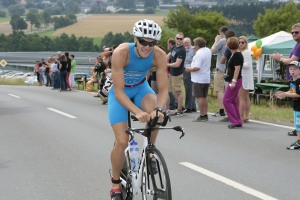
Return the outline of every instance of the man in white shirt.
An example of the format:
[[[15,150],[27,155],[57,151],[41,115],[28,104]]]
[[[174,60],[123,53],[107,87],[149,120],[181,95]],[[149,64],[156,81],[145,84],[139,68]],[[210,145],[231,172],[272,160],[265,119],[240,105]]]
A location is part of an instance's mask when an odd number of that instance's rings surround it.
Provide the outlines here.
[[[210,76],[211,56],[212,54],[210,49],[206,47],[206,41],[202,38],[200,37],[193,39],[194,43],[194,51],[196,52],[191,64],[191,67],[186,67],[185,70],[189,72],[191,72],[191,80],[193,83],[193,95],[198,101],[198,107],[200,111],[200,116],[193,120],[193,122],[203,122],[208,121],[207,110],[208,112],[208,97],[207,99],[210,82]]]

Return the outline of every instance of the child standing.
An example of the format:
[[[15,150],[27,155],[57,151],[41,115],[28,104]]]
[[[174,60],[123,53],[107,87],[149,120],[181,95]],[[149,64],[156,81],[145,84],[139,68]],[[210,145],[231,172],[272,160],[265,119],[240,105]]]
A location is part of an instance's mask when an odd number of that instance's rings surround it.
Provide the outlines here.
[[[293,98],[294,121],[294,123],[297,133],[297,141],[291,144],[287,149],[291,150],[300,149],[300,63],[296,61],[293,61],[288,65],[289,71],[293,79],[290,84],[290,89],[288,92],[284,92],[280,91],[275,93],[275,96],[280,99],[287,97]]]

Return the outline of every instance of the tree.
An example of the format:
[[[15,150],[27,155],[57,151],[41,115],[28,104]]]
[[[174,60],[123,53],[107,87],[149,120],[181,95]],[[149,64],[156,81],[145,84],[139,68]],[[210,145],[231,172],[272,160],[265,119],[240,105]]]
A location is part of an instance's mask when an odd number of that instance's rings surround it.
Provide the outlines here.
[[[3,0],[1,1],[3,6],[6,7],[10,7],[8,6],[13,5],[17,4],[17,0]]]
[[[219,32],[219,28],[222,26],[226,26],[230,23],[228,21],[222,14],[215,11],[207,11],[203,12],[200,12],[195,14],[190,23],[194,30],[187,35],[185,35],[192,38],[190,39],[193,39],[200,36],[206,40],[207,44],[207,46],[209,46],[213,45],[215,37]]]
[[[5,44],[7,43],[7,39],[5,35],[3,34],[5,33],[1,33],[0,38],[0,44],[3,44],[1,45],[0,46],[0,52],[5,52],[6,50],[5,46],[7,46]]]
[[[29,9],[30,8],[35,8],[35,4],[32,2],[27,2],[27,3],[25,7],[25,8]]]
[[[29,51],[30,49],[30,44],[31,46],[29,39],[26,37],[22,37],[19,43],[18,51]]]
[[[163,4],[172,4],[174,1],[175,0],[163,0]]]
[[[191,35],[190,33],[194,32],[193,28],[190,23],[193,17],[193,16],[188,9],[187,9],[182,6],[177,6],[177,10],[171,9],[170,10],[166,18],[163,19],[164,24],[168,27],[177,30],[178,32],[182,32],[187,36]]]
[[[45,51],[50,51],[51,49],[51,47],[50,49],[52,41],[51,38],[47,37],[49,36],[45,36],[41,38],[42,42],[45,46]]]
[[[37,19],[36,15],[33,13],[29,12],[26,16],[26,21],[29,21],[31,26],[31,32],[32,30],[32,26],[36,24],[38,20]]]
[[[122,42],[134,42],[134,38],[133,34],[130,34],[127,30],[124,34],[124,41]],[[115,45],[120,45],[118,44],[112,44]]]
[[[112,41],[114,36],[112,32],[111,31],[107,33],[103,38],[101,42],[101,43],[100,47],[105,46],[111,46],[112,45],[111,41]]]
[[[22,5],[16,4],[17,5],[12,5],[8,7],[8,10],[11,16],[13,15],[17,15],[21,16],[24,15],[25,11],[25,9]]]
[[[28,11],[35,14],[38,14],[38,9],[36,8],[29,8]]]
[[[134,8],[136,7],[135,0],[117,0],[117,6],[127,9]]]
[[[227,19],[221,13],[209,11],[202,11],[192,14],[187,8],[182,6],[178,6],[177,10],[171,9],[167,17],[163,19],[165,25],[170,28],[178,31],[179,32],[183,32],[186,37],[190,37],[192,40],[197,37],[202,37],[206,40],[208,45],[213,43],[215,36],[218,32],[218,31],[221,26],[225,26],[229,24]]]
[[[94,38],[89,38],[85,37],[81,39],[81,42],[80,46],[79,51],[88,52],[92,52],[96,51],[94,50],[93,39]]]
[[[78,51],[80,47],[80,45],[78,41],[77,42],[77,38],[76,37],[73,33],[69,39],[69,42],[68,51]]]
[[[1,10],[0,11],[0,17],[6,17],[6,12]]]
[[[148,7],[144,9],[143,13],[146,14],[154,14],[155,13],[155,9],[152,7]]]
[[[30,47],[29,51],[45,51],[45,45],[43,44],[41,39],[38,34],[34,33],[36,34],[32,34],[28,35],[30,43]]]
[[[158,5],[158,1],[156,0],[145,0],[144,5],[145,10],[146,8],[151,7],[155,9]]]
[[[11,18],[10,23],[12,27],[13,31],[17,31],[18,33],[18,30],[22,30],[27,29],[27,25],[28,26],[26,22],[25,22],[23,18],[22,18],[18,15],[13,15]]]
[[[46,27],[50,24],[52,19],[50,13],[46,11],[44,11],[40,13],[40,17],[42,21]]]
[[[261,37],[264,37],[282,30],[285,31],[289,32],[290,31],[293,24],[300,21],[300,10],[298,10],[296,4],[292,1],[283,6],[279,6],[281,7],[278,9],[264,9],[265,11],[265,15],[259,14],[257,20],[254,21],[254,23],[253,27],[257,35]]]

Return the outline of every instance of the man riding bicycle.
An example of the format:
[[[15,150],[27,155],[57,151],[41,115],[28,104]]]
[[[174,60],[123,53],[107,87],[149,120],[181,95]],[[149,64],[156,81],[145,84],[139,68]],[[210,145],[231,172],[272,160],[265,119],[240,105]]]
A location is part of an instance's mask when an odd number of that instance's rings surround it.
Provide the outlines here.
[[[166,70],[167,62],[165,52],[156,46],[156,42],[161,39],[162,30],[154,21],[145,19],[135,23],[133,27],[134,43],[124,43],[119,45],[115,50],[112,57],[112,73],[113,85],[108,94],[108,107],[109,119],[115,135],[115,145],[111,152],[112,176],[112,187],[110,192],[111,200],[122,200],[122,190],[120,187],[120,174],[125,158],[124,151],[128,145],[129,135],[125,133],[128,126],[128,111],[134,114],[139,121],[143,123],[147,122],[156,115],[155,107],[164,107],[168,97],[168,82]],[[152,67],[156,67],[156,71],[158,91],[157,97],[146,80],[147,73]],[[155,143],[158,132],[158,130],[152,132],[152,142]],[[164,115],[160,113],[160,121]]]

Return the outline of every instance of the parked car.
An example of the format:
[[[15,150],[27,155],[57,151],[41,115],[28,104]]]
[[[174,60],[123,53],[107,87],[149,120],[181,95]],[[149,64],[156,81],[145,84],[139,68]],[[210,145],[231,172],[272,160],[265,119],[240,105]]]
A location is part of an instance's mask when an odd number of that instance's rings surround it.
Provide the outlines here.
[[[3,77],[13,72],[14,71],[8,70],[7,71],[3,71],[0,75],[0,77]]]

